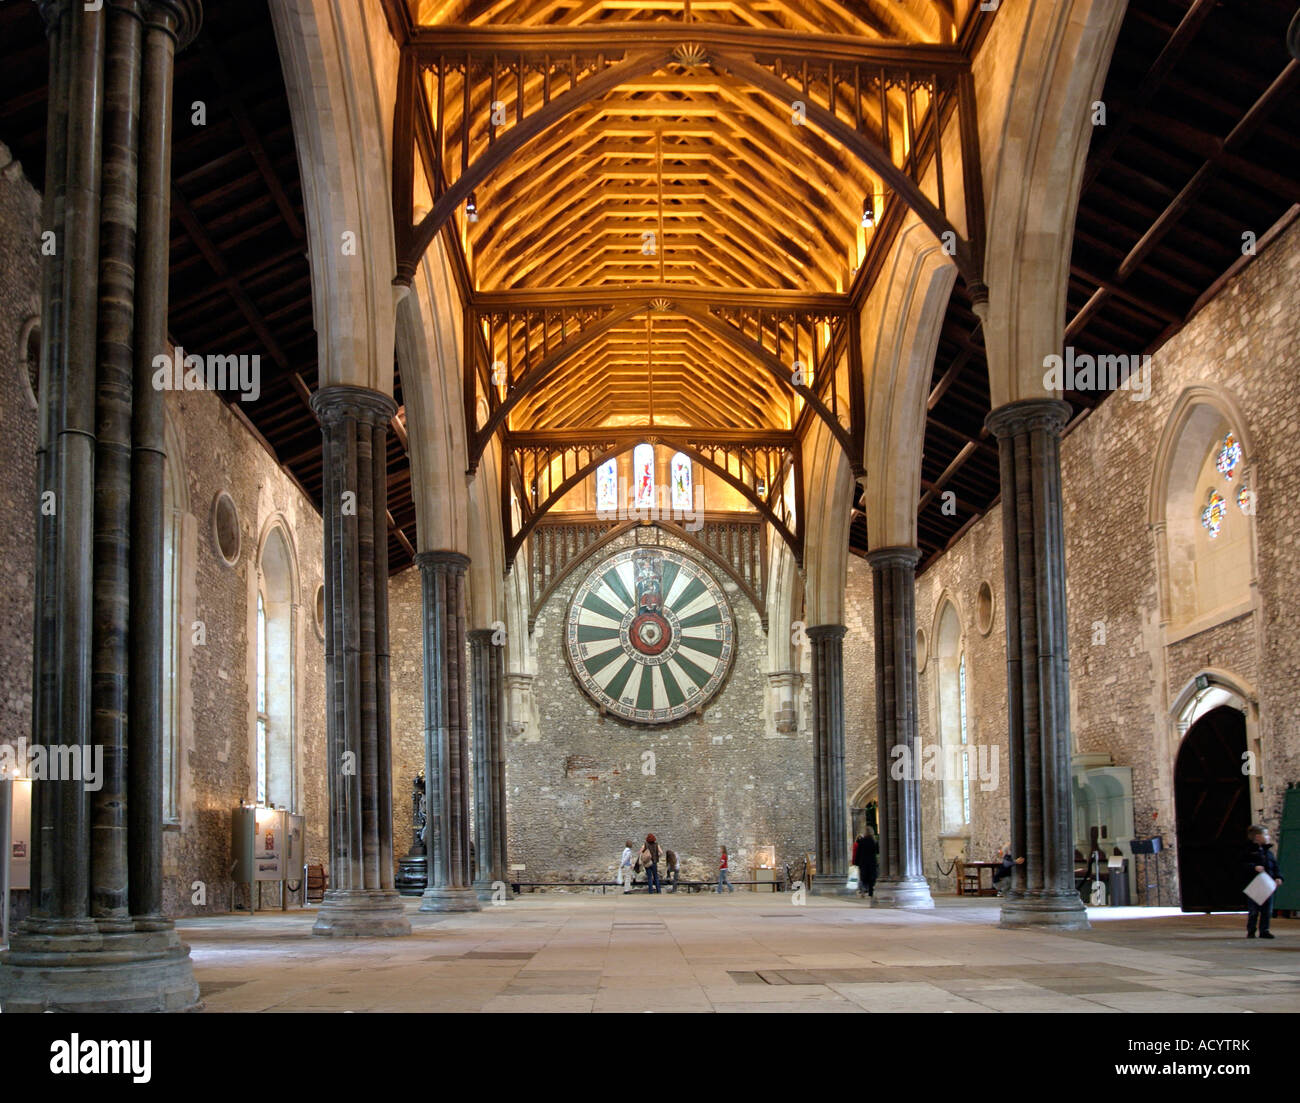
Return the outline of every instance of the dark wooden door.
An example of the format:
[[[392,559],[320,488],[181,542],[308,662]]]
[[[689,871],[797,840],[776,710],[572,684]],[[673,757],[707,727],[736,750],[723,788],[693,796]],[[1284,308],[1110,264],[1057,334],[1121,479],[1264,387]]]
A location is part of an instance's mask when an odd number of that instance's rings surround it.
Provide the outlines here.
[[[1247,843],[1246,833],[1250,823],[1249,777],[1242,770],[1247,747],[1245,720],[1240,710],[1222,705],[1195,722],[1184,736],[1175,765],[1176,839],[1182,910],[1188,912],[1245,911],[1244,878],[1239,869]]]

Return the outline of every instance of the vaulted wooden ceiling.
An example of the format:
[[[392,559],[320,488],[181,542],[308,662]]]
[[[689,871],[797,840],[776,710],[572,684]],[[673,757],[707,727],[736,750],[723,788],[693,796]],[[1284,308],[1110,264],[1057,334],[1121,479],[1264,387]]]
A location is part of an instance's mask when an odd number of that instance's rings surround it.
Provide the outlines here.
[[[740,113],[739,91],[704,69],[679,67],[639,85],[598,104],[588,133],[560,138],[577,157],[569,172],[549,163],[508,176],[509,191],[482,190],[477,223],[456,215],[485,309],[504,309],[505,297],[541,308],[552,280],[560,290],[607,294],[659,284],[658,257],[641,257],[639,232],[665,219],[663,286],[678,296],[727,276],[740,288],[760,274],[775,287],[834,288],[860,234],[852,216],[872,175],[855,164],[828,178],[788,144],[773,97],[750,93],[759,123]],[[1241,258],[1241,233],[1261,235],[1299,200],[1300,156],[1294,73],[1282,45],[1292,0],[1130,0],[1104,94],[1110,119],[1093,144],[1081,202],[1067,315],[1071,343],[1085,351],[1145,351],[1159,346]],[[258,352],[264,360],[262,400],[230,403],[317,504],[321,487],[319,427],[306,402],[318,382],[301,190],[284,86],[265,0],[224,0],[206,5],[204,39],[178,58],[170,330],[191,351]],[[614,424],[641,423],[653,395],[655,422],[684,426],[726,415],[739,430],[791,424],[799,405],[737,353],[679,317],[654,315],[648,353],[645,314],[616,327],[553,391],[527,395],[518,421],[573,431],[588,418],[583,395]],[[408,25],[521,26],[516,37],[629,23],[647,35],[659,24],[698,22],[719,33],[756,31],[848,34],[872,43],[958,45],[975,0],[795,0],[785,3],[506,0],[502,3],[419,3],[405,9]],[[998,498],[996,449],[982,428],[989,401],[982,341],[965,286],[957,282],[936,358],[923,462],[920,540],[928,565]],[[43,180],[47,46],[35,4],[0,3],[0,134],[38,188]],[[394,571],[410,564],[416,534],[403,424],[399,416],[390,444],[390,558]],[[208,104],[206,127],[186,125],[195,99]],[[1081,417],[1105,396],[1070,394]],[[672,261],[675,249],[699,262],[693,278]],[[865,524],[856,517],[850,546],[865,551]],[[955,516],[940,508],[944,488],[958,495]],[[517,324],[494,354],[523,340]],[[577,264],[556,264],[553,258],[572,246]],[[384,0],[393,25],[405,0]],[[719,111],[716,127],[698,113],[706,103]],[[830,98],[813,77],[811,94],[824,105]],[[784,59],[797,84],[799,54]],[[715,152],[735,173],[719,170],[708,154]],[[889,233],[888,209],[876,233]]]
[[[600,292],[636,290],[649,302],[670,305],[690,291],[709,308],[743,294],[753,305],[822,307],[830,298],[841,315],[891,199],[891,182],[840,137],[807,123],[807,110],[826,109],[900,172],[916,179],[928,158],[938,98],[952,97],[966,58],[954,43],[978,0],[822,0],[626,3],[621,0],[411,3],[389,0],[390,24],[417,66],[416,170],[409,197],[415,223],[462,186],[453,216],[476,306],[503,309],[484,354],[507,368],[483,396],[495,403],[529,367],[521,306],[601,305]],[[659,307],[630,316],[511,410],[507,431],[660,424],[735,429],[790,429],[804,407],[718,333]],[[564,97],[603,81],[601,93],[585,97],[478,178],[471,170]],[[831,336],[795,316],[770,318],[772,346],[825,353]],[[399,253],[404,202],[399,149],[398,187]],[[946,197],[936,188],[931,197],[942,211]]]

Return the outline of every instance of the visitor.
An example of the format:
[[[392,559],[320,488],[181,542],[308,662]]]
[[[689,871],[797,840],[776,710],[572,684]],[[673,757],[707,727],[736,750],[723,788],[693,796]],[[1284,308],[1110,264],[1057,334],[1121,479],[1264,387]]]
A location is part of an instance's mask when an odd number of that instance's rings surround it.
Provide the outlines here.
[[[858,894],[874,897],[874,887],[878,873],[878,845],[871,826],[865,826],[863,835],[859,837],[855,844],[853,854],[853,864],[857,866],[859,871]]]
[[[667,873],[667,878],[671,886],[670,892],[675,893],[677,889],[679,876],[679,859],[676,853],[671,849],[664,850]]]
[[[728,879],[728,854],[726,846],[722,846],[720,854],[717,889],[716,890],[719,894],[723,891],[724,884],[729,891],[734,893],[734,886],[731,885]]]
[[[645,845],[640,853],[640,862],[646,873],[648,892],[653,893],[661,893],[660,880],[658,874],[658,863],[660,855],[660,850],[653,833],[646,835]]]
[[[624,894],[631,894],[634,881],[634,875],[633,862],[635,854],[633,842],[627,839],[621,858],[620,871]]]
[[[1267,827],[1252,825],[1248,831],[1249,844],[1244,865],[1250,883],[1260,874],[1266,874],[1280,886],[1282,880],[1277,859],[1272,852],[1272,844]],[[1261,904],[1248,896],[1247,938],[1255,938],[1257,926],[1260,939],[1271,939],[1275,937],[1270,931],[1274,897],[1271,893]]]
[[[1004,896],[1010,891],[1011,883],[1008,879],[1016,865],[1023,865],[1025,861],[1024,857],[1013,858],[1011,845],[1009,841],[999,852],[1000,866],[993,872],[993,882],[998,895]],[[1003,882],[999,887],[999,882]]]

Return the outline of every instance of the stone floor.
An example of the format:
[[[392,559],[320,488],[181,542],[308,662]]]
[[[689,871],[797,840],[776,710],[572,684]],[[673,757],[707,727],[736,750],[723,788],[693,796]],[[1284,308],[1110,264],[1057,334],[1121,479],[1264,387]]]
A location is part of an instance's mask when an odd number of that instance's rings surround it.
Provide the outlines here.
[[[730,895],[528,895],[477,914],[440,917],[418,914],[418,899],[407,901],[414,932],[407,938],[332,941],[312,936],[313,910],[179,920],[208,1011],[567,1011],[1180,1012],[1300,1011],[1300,921],[1275,920],[1275,941],[1247,941],[1242,916],[1185,916],[1168,909],[1094,909],[1092,931],[1056,934],[998,930],[995,900],[941,899],[933,912],[876,911],[857,902],[814,899],[795,907],[787,895],[740,892]]]

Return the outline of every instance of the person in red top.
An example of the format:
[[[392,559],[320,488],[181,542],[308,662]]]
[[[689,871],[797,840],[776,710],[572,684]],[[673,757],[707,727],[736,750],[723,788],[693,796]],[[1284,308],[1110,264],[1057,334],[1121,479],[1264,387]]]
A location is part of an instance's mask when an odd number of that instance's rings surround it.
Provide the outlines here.
[[[734,892],[734,887],[729,883],[728,876],[728,855],[726,847],[724,845],[721,849],[719,865],[717,891],[720,895],[725,885],[729,892]]]

